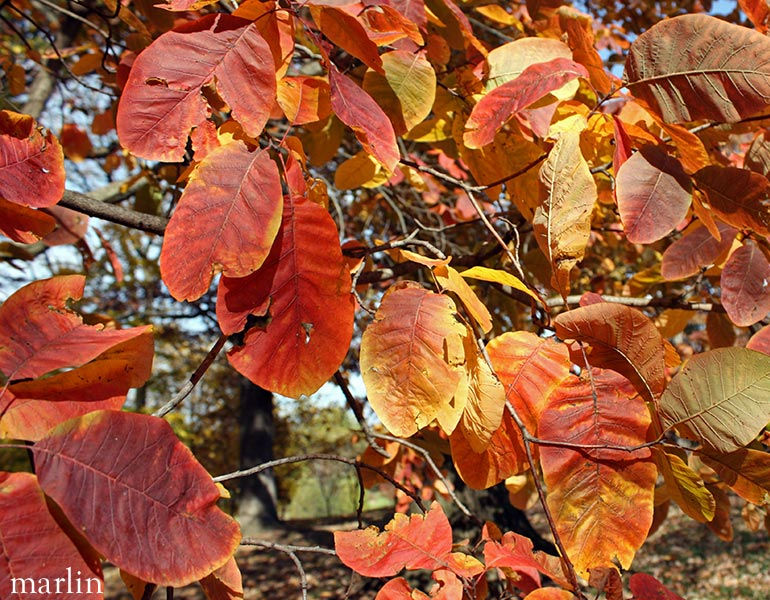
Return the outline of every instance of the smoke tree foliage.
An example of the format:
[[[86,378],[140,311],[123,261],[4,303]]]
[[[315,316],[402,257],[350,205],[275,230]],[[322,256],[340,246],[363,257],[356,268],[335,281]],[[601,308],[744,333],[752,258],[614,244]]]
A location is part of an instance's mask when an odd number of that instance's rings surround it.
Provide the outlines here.
[[[0,119],[0,228],[17,267],[52,245],[72,243],[88,254],[86,214],[163,238],[158,267],[164,286],[178,303],[194,303],[214,289],[219,339],[202,365],[190,365],[192,387],[223,347],[231,367],[264,389],[292,398],[312,394],[332,378],[343,388],[371,446],[358,458],[300,455],[283,461],[340,460],[358,471],[361,485],[395,484],[399,509],[387,527],[338,531],[330,553],[364,577],[385,578],[377,599],[479,600],[506,594],[531,600],[585,599],[593,587],[610,600],[680,598],[649,575],[624,573],[672,504],[729,540],[731,494],[762,516],[770,499],[770,463],[764,431],[770,419],[770,181],[770,49],[765,1],[745,0],[728,20],[696,12],[668,17],[657,12],[639,35],[626,35],[618,6],[608,2],[593,18],[558,0],[515,2],[444,0],[291,0],[106,2],[97,9],[13,0],[2,5],[5,49],[0,58],[9,85]],[[128,391],[146,382],[153,369],[153,324],[131,327],[73,308],[87,286],[88,260],[83,273],[63,273],[19,287],[0,307],[0,437],[31,452],[35,473],[0,472],[0,597],[17,600],[10,577],[54,578],[70,567],[100,576],[102,559],[117,565],[134,592],[199,582],[211,599],[243,594],[234,554],[242,540],[237,522],[216,505],[240,472],[211,478],[162,417],[122,411]],[[535,552],[529,538],[476,520],[474,538],[458,546],[439,498],[472,516],[451,488],[447,460],[467,486],[480,490],[505,481],[516,506],[541,505],[560,556]],[[32,105],[45,78],[83,85],[84,95],[107,94],[111,105],[55,132],[43,128]],[[100,199],[68,189],[67,169],[84,158],[130,175],[114,198]],[[345,382],[357,372],[381,426],[370,427]],[[150,179],[162,200],[154,205],[125,202],[138,178]],[[119,282],[121,276],[119,240],[99,236]],[[414,591],[403,570],[430,570],[433,586]],[[85,129],[117,137],[100,155]],[[432,465],[430,477],[419,479],[411,466]],[[624,72],[607,68],[623,58]]]

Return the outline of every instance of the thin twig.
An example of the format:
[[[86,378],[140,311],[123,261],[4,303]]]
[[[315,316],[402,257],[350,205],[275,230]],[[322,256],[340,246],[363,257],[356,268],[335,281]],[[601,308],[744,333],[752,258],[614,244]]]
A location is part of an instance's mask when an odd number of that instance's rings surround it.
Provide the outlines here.
[[[198,367],[193,373],[190,378],[174,397],[154,413],[154,416],[160,417],[164,416],[173,410],[189,395],[211,365],[214,361],[225,344],[227,340],[227,335],[221,334]]]
[[[325,454],[306,454],[278,459],[264,463],[248,469],[236,471],[213,478],[213,482],[222,482],[256,474],[261,472],[278,466],[311,460],[323,460],[340,462],[354,467],[358,467],[373,471],[378,474],[411,498],[423,513],[427,512],[425,507],[420,497],[416,494],[394,479],[390,474],[379,468],[357,460],[337,455]]]
[[[339,369],[334,375],[334,381],[341,389],[348,405],[354,414],[369,445],[375,452],[386,458],[391,458],[390,454],[376,442],[375,437],[369,426],[366,422],[360,406],[358,402],[351,392],[348,385]]]
[[[318,553],[336,556],[336,552],[334,549],[317,546],[303,546],[279,544],[272,542],[251,537],[245,537],[241,540],[240,545],[249,546],[255,546],[284,551],[289,551],[297,553],[305,552],[312,553]]]

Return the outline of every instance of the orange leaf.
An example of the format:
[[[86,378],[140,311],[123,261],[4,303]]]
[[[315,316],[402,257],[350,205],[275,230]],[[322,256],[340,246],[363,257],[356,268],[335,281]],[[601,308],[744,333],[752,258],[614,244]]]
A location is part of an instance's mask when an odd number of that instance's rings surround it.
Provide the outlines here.
[[[91,326],[83,324],[81,317],[66,307],[68,299],[81,299],[86,279],[80,275],[67,275],[33,282],[22,288],[9,297],[0,308],[0,371],[10,380],[34,378],[54,370],[79,365],[89,361],[116,345],[142,335],[149,331],[148,327],[138,327],[121,330],[106,330],[99,326]]]
[[[770,12],[770,8],[768,5],[767,0],[738,0],[738,3],[743,11],[749,18],[759,32],[763,33],[767,33],[768,29],[767,23]]]
[[[474,489],[485,489],[527,469],[528,465],[522,438],[519,429],[509,414],[504,411],[501,425],[492,435],[486,448],[480,453],[474,451],[462,430],[456,430],[450,437],[452,458],[459,475],[466,484]]]
[[[608,449],[578,451],[566,448],[541,445],[540,456],[544,479],[548,489],[547,501],[556,521],[556,528],[578,573],[586,577],[589,568],[611,566],[616,558],[625,569],[629,567],[636,551],[646,539],[652,521],[654,488],[658,473],[648,448],[630,452]],[[593,369],[593,382],[573,377],[551,394],[539,424],[538,437],[550,440],[581,444],[604,444],[616,446],[633,446],[645,442],[650,416],[645,404],[625,378],[613,372]]]
[[[57,222],[49,215],[43,212],[28,208],[24,206],[10,202],[0,197],[0,231],[13,241],[26,244],[34,242],[52,231]]]
[[[738,229],[751,229],[763,236],[770,235],[770,204],[766,200],[770,192],[770,182],[762,175],[746,170],[732,167],[708,166],[695,173],[694,180],[699,189],[705,193],[709,206],[718,218]]]
[[[243,598],[243,592],[242,575],[235,560],[232,556],[224,565],[205,577],[198,582],[204,591],[208,600],[235,600]]]
[[[396,578],[387,582],[379,591],[375,600],[463,600],[463,584],[453,572],[442,569],[435,571],[432,575],[433,579],[440,583],[434,588],[429,596],[418,590],[412,590],[406,580],[402,578]]]
[[[363,25],[356,17],[340,7],[313,3],[309,1],[310,11],[313,19],[321,31],[330,41],[378,72],[383,73],[382,61],[379,55],[377,44],[372,41]]]
[[[434,570],[448,567],[452,545],[452,531],[448,520],[441,507],[437,502],[433,502],[428,512],[424,515],[405,515],[397,512],[381,533],[374,525],[366,529],[347,532],[334,531],[335,549],[339,558],[344,564],[362,575],[369,577],[387,577],[395,575],[404,568],[410,570],[421,569]]]
[[[463,140],[465,145],[470,148],[480,148],[491,143],[494,139],[495,135],[510,118],[546,95],[578,77],[588,77],[585,67],[571,60],[563,58],[557,58],[547,62],[534,64],[528,67],[516,78],[490,91],[475,105],[467,122]]]
[[[149,415],[112,411],[98,411],[63,423],[32,447],[41,488],[60,506],[67,518],[106,559],[138,577],[162,586],[181,586],[203,577],[226,562],[238,546],[240,535],[238,524],[215,505],[221,494],[210,476],[175,435],[166,421]],[[137,523],[153,523],[161,535],[138,538]],[[110,506],[109,524],[105,524],[103,512]],[[172,554],[167,550],[172,546],[176,549]]]
[[[0,197],[9,202],[34,208],[52,206],[60,200],[64,191],[65,179],[62,148],[57,139],[49,132],[44,135],[37,127],[32,117],[3,109],[0,113]]]
[[[685,217],[689,208],[691,199],[691,184],[679,161],[667,154],[657,147],[648,145],[630,157],[617,171],[615,192],[620,216],[624,226],[627,239],[633,243],[651,243],[662,238],[673,230]]]
[[[578,308],[558,315],[554,320],[557,336],[565,340],[570,339],[587,343],[592,347],[587,359],[592,366],[612,369],[623,375],[632,382],[640,393],[652,400],[661,394],[665,386],[665,357],[664,340],[651,320],[638,310],[624,305],[603,302]],[[577,351],[578,358],[583,357]]]
[[[339,367],[347,352],[352,337],[354,302],[350,293],[351,279],[342,256],[336,227],[332,218],[324,208],[301,196],[287,196],[284,200],[283,215],[278,234],[269,255],[260,269],[247,277],[236,279],[223,276],[218,290],[217,317],[223,332],[229,335],[247,330],[241,342],[228,353],[228,359],[237,370],[265,389],[291,397],[314,393]]]
[[[172,296],[179,300],[196,300],[208,290],[214,273],[221,270],[226,277],[244,277],[254,272],[262,265],[269,253],[281,223],[282,197],[280,177],[276,164],[263,149],[249,151],[244,143],[236,141],[211,151],[193,172],[166,230],[160,260],[161,275]]]
[[[60,140],[65,156],[69,159],[75,162],[80,162],[89,156],[93,150],[92,144],[86,132],[75,125],[67,123],[63,125],[60,134]]]
[[[297,77],[285,77],[278,82],[277,100],[287,119],[292,125],[302,125],[318,121],[327,117],[331,111],[330,90],[328,81],[318,77],[301,76]]]
[[[361,343],[360,365],[370,404],[388,430],[399,437],[409,437],[435,419],[452,401],[462,376],[463,349],[462,340],[466,328],[457,320],[455,303],[447,296],[430,292],[413,283],[405,282],[392,286],[383,298],[374,320],[364,332]]]
[[[541,588],[533,591],[526,596],[524,600],[574,600],[576,597],[570,592],[566,590],[550,587],[548,588]]]
[[[135,59],[120,101],[116,122],[118,135],[122,145],[135,155],[151,160],[174,162],[183,160],[188,136],[192,128],[198,126],[207,118],[209,111],[201,89],[215,80],[218,91],[231,108],[233,116],[252,138],[261,133],[273,107],[276,88],[275,72],[270,48],[255,23],[230,15],[217,13],[207,15],[196,21],[186,23],[160,36]],[[206,57],[206,60],[190,60],[191,53]]]
[[[770,263],[756,243],[751,240],[747,239],[740,248],[733,252],[725,264],[721,275],[720,282],[722,293],[722,303],[731,321],[739,326],[749,326],[763,319],[770,310],[770,295],[767,290],[770,283]]]
[[[542,411],[549,394],[560,385],[570,374],[571,363],[566,346],[524,331],[506,333],[492,340],[486,347],[495,370],[506,390],[507,399],[511,402],[530,433],[534,434]]]
[[[97,562],[95,572],[78,550],[75,544],[62,529],[48,510],[45,497],[39,487],[34,475],[27,473],[0,473],[0,537],[3,549],[3,556],[0,560],[0,596],[12,600],[34,597],[37,584],[42,590],[43,584],[59,586],[59,578],[69,572],[82,588],[77,590],[77,596],[86,600],[102,600],[103,576]],[[50,593],[38,592],[45,597],[59,597],[70,594],[56,594],[51,588]],[[17,585],[24,585],[26,592],[17,590]],[[45,560],[34,559],[45,553]],[[73,585],[69,591],[76,591]],[[31,581],[31,591],[27,588]]]

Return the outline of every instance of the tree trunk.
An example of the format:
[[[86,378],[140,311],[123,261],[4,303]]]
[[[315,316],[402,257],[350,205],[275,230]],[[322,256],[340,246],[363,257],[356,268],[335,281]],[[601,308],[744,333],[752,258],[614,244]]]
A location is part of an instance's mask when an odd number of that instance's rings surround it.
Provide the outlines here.
[[[241,443],[240,468],[245,469],[273,460],[274,423],[273,416],[273,394],[263,389],[242,377],[240,388],[240,439]],[[241,479],[237,500],[237,508],[236,515],[240,523],[244,535],[252,535],[267,528],[273,527],[279,522],[276,507],[277,492],[275,480],[272,469],[256,475]]]

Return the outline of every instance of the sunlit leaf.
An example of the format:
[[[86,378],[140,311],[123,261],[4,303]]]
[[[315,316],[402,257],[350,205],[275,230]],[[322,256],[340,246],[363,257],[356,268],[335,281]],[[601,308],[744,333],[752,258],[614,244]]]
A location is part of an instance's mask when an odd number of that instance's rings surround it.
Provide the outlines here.
[[[461,343],[466,329],[457,319],[455,303],[447,296],[432,293],[412,283],[400,283],[391,287],[384,297],[373,322],[367,328],[362,336],[360,359],[361,371],[370,404],[389,431],[397,436],[408,437],[430,423],[444,407],[451,402],[462,376],[463,348]]]
[[[697,453],[705,464],[714,469],[721,479],[740,496],[749,502],[759,505],[765,505],[770,503],[770,453],[758,450],[743,448],[728,454],[721,454],[705,448]]]
[[[659,412],[662,424],[666,429],[677,428],[684,436],[691,436],[717,451],[727,454],[748,444],[770,420],[770,357],[755,351],[741,348],[722,348],[699,354],[690,359],[669,384],[659,402]]]
[[[712,495],[705,486],[703,479],[677,454],[656,449],[652,453],[660,472],[664,479],[669,498],[677,503],[684,513],[699,522],[707,522],[713,519],[715,512],[715,501]]]
[[[749,326],[763,319],[770,310],[770,263],[760,248],[752,240],[745,240],[742,246],[733,252],[725,264],[721,275],[720,282],[722,293],[722,303],[731,321],[739,326]]]
[[[719,223],[718,227],[721,235],[721,240],[715,239],[706,227],[699,226],[688,229],[683,236],[672,244],[664,251],[661,263],[661,275],[668,280],[683,279],[697,274],[701,269],[714,263],[716,259],[729,250],[737,233],[735,229],[723,223]]]
[[[696,185],[705,193],[709,206],[718,218],[738,229],[749,228],[762,235],[770,235],[770,186],[770,182],[763,176],[748,170],[731,167],[708,166],[695,173],[694,177]]]
[[[545,482],[548,487],[547,501],[555,519],[556,528],[578,573],[586,577],[589,568],[611,566],[616,559],[625,568],[629,567],[636,551],[646,539],[653,515],[653,496],[657,472],[648,448],[630,452],[613,449],[578,450],[542,445],[540,455]],[[591,381],[574,377],[551,394],[539,424],[538,438],[572,443],[620,446],[635,446],[645,441],[651,417],[644,403],[627,380],[616,373],[594,369]]]

